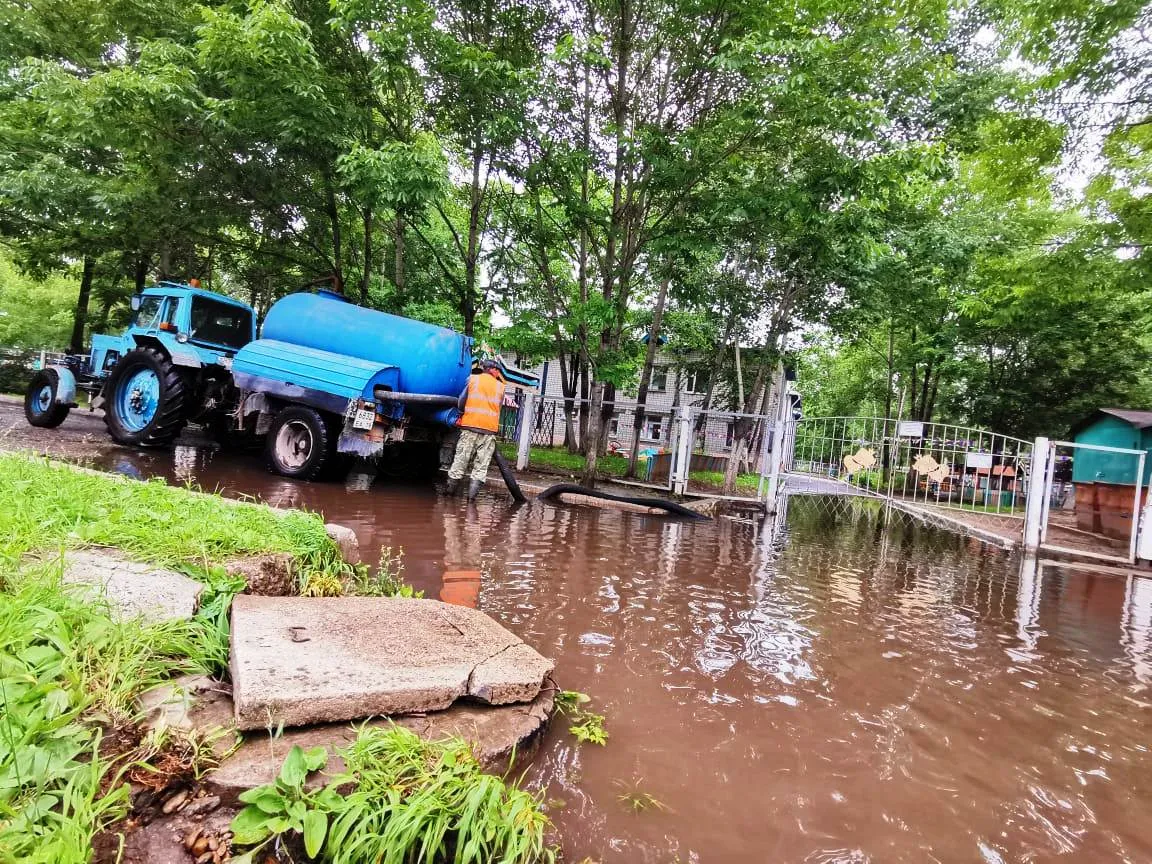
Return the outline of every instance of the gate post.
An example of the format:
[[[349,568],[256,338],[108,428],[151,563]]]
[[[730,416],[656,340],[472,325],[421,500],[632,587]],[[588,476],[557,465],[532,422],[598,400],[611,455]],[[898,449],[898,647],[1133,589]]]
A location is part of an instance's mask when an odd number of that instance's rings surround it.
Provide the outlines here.
[[[1035,439],[1032,452],[1031,469],[1027,491],[1024,533],[1024,551],[1033,552],[1040,546],[1045,510],[1045,497],[1049,492],[1050,454],[1050,443],[1048,437],[1040,436]]]
[[[772,425],[771,462],[766,499],[766,508],[769,515],[776,512],[781,470],[783,466],[786,425],[790,419],[790,400],[788,394],[788,383],[783,366],[781,363],[776,386],[777,390],[775,412],[775,419]]]
[[[691,408],[683,405],[677,408],[674,417],[674,421],[676,428],[676,445],[673,455],[673,462],[670,470],[671,478],[671,491],[678,496],[685,493],[689,477],[693,438]]]
[[[529,464],[532,433],[535,421],[534,412],[535,394],[527,390],[523,395],[523,400],[520,406],[517,447],[516,470],[521,471],[527,470]]]

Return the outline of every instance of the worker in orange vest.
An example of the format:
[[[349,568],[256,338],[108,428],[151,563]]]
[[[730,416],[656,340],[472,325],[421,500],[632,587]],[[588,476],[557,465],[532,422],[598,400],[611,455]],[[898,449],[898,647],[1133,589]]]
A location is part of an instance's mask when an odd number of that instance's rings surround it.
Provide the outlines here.
[[[506,387],[497,361],[485,359],[480,365],[481,371],[471,376],[458,401],[458,408],[463,413],[458,423],[461,429],[453,462],[448,473],[448,493],[454,494],[471,462],[471,478],[468,490],[468,499],[474,499],[485,481],[490,463],[494,453],[501,407]]]

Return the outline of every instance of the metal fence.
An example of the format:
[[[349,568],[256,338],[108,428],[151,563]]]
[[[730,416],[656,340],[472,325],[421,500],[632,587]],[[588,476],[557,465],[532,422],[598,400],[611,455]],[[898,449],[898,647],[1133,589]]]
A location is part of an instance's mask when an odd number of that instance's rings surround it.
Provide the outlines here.
[[[877,498],[888,511],[999,545],[1049,549],[1075,555],[1127,562],[1152,555],[1152,524],[1144,538],[1139,532],[1152,468],[1143,451],[1061,442],[1033,441],[959,425],[869,417],[794,418],[775,414],[746,414],[685,406],[649,408],[637,423],[636,405],[621,401],[603,406],[597,465],[599,478],[684,493],[721,496],[756,500],[772,513],[794,495]],[[516,443],[517,467],[570,476],[582,474],[586,458],[578,451],[593,408],[584,400],[516,394],[501,414],[501,439]],[[1084,484],[1075,482],[1077,473],[1091,478]]]
[[[650,486],[654,488],[714,495],[721,494],[730,464],[736,459],[733,497],[755,499],[763,496],[768,471],[773,417],[720,411],[703,411],[691,405],[647,407],[639,417],[634,403],[621,400],[604,405],[600,415],[598,473],[603,479]],[[580,451],[592,408],[587,400],[519,393],[507,403],[501,415],[501,439],[518,443],[518,467],[574,475],[584,469],[585,460]]]

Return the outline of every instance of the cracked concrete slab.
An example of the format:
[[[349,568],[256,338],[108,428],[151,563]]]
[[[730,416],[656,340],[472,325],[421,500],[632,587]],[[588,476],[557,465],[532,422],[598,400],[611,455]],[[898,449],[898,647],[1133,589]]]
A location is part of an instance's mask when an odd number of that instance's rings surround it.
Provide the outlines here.
[[[128,560],[113,552],[80,550],[66,552],[63,579],[64,584],[82,585],[91,593],[106,599],[115,614],[124,619],[141,618],[147,624],[190,619],[195,615],[204,585],[182,574],[153,565]]]
[[[369,721],[368,727],[386,727],[392,723],[410,729],[426,741],[438,741],[451,736],[461,737],[470,743],[473,752],[484,771],[501,774],[524,765],[534,756],[553,709],[554,691],[545,688],[528,704],[493,706],[459,703],[444,711]],[[271,738],[265,734],[253,733],[205,779],[207,790],[227,803],[235,802],[245,790],[274,781],[287,752],[296,745],[306,749],[322,745],[329,750],[330,756],[325,772],[311,777],[309,785],[317,787],[341,772],[345,766],[335,751],[348,746],[356,737],[356,728],[347,723],[333,723],[284,731],[281,736]]]
[[[240,595],[233,601],[230,663],[237,726],[242,729],[306,725],[448,709],[458,699],[471,698],[497,705],[535,699],[554,665],[482,612],[433,600],[351,597],[329,598],[264,597]]]

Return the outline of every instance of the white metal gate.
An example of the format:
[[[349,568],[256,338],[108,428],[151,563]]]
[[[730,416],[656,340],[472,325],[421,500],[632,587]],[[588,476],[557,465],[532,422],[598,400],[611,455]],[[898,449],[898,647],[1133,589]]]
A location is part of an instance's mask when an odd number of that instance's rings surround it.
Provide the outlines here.
[[[1146,451],[1067,441],[1052,441],[1048,447],[1043,460],[1043,493],[1039,540],[1041,548],[1076,556],[1129,563],[1135,563],[1140,520],[1147,484],[1145,474]],[[1062,464],[1071,463],[1071,480],[1057,477]]]
[[[896,507],[935,522],[941,522],[1008,546],[1021,541],[1032,465],[1033,442],[970,427],[873,417],[816,417],[786,422],[781,455],[785,489],[810,494],[862,494],[883,498]]]

